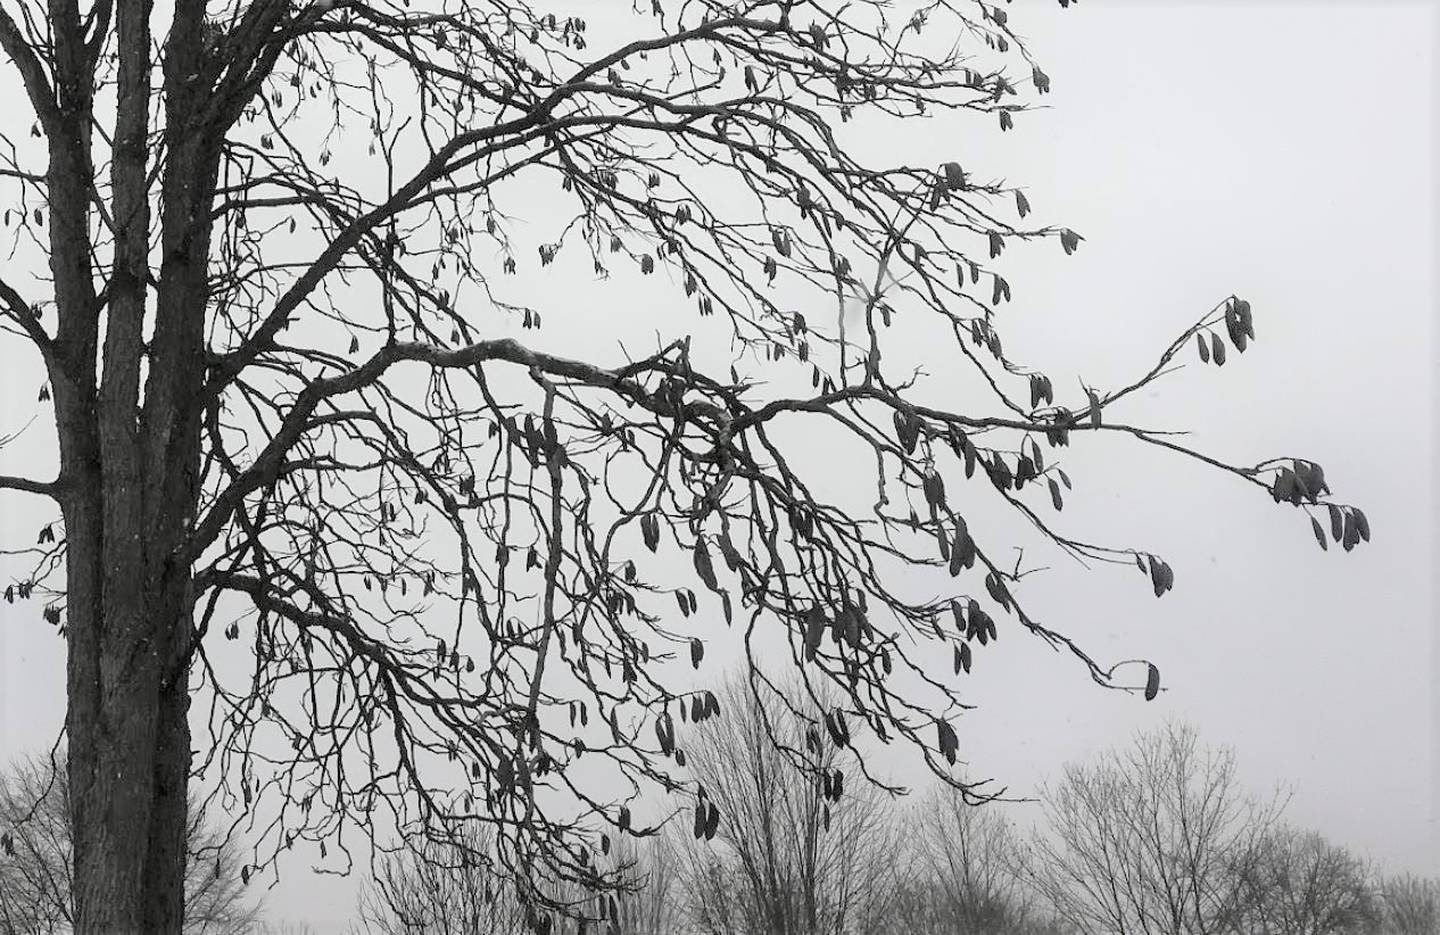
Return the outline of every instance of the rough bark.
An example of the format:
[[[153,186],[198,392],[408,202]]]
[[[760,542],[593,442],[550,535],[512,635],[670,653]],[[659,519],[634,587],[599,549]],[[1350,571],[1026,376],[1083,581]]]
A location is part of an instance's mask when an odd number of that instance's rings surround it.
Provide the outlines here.
[[[204,373],[203,343],[209,220],[216,155],[187,113],[197,104],[172,81],[178,68],[196,67],[200,11],[192,4],[179,9],[166,51],[179,67],[167,68],[166,149],[159,220],[162,255],[158,283],[150,271],[151,218],[147,178],[152,64],[149,2],[117,4],[118,82],[111,179],[115,246],[107,293],[100,303],[90,290],[88,181],[93,177],[88,136],[88,98],[81,75],[73,83],[75,131],[52,135],[52,261],[60,323],[59,363],[74,379],[56,381],[67,561],[68,714],[77,932],[180,932],[183,919],[187,779],[190,766],[187,678],[193,603],[189,568],[177,561],[196,508],[200,425],[196,404]],[[153,282],[155,317],[150,342],[144,342],[144,320]],[[105,323],[103,348],[97,347],[101,313]],[[142,361],[150,363],[141,398]],[[99,349],[100,380],[92,376]]]

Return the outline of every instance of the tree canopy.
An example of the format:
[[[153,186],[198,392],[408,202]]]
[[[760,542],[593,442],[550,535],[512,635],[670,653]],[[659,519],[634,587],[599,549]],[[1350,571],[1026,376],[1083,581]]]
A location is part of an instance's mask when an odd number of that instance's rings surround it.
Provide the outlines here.
[[[220,781],[225,802],[261,833],[250,871],[301,845],[332,870],[349,866],[350,842],[392,825],[411,838],[453,844],[483,825],[491,857],[525,877],[604,883],[591,854],[603,835],[647,832],[629,805],[646,790],[684,788],[687,735],[724,711],[688,673],[733,624],[757,684],[768,677],[760,652],[838,700],[813,722],[814,741],[844,748],[849,770],[869,772],[858,734],[905,745],[975,798],[984,794],[953,777],[962,678],[1001,631],[1025,632],[1072,655],[1098,683],[1154,698],[1160,671],[1145,661],[1102,661],[1026,610],[1026,567],[1005,561],[1010,532],[966,520],[992,508],[1083,560],[1137,566],[1158,598],[1175,583],[1164,558],[1067,528],[1059,514],[1073,486],[1057,459],[1074,435],[1121,436],[1200,462],[1306,514],[1321,546],[1369,539],[1364,513],[1335,499],[1318,464],[1289,457],[1229,465],[1159,428],[1126,423],[1123,402],[1192,356],[1217,366],[1256,338],[1249,302],[1222,295],[1132,380],[1072,393],[1005,353],[1001,338],[1014,288],[996,262],[1015,243],[1045,240],[1072,254],[1082,237],[1034,218],[1023,188],[966,165],[965,152],[896,157],[874,143],[899,120],[980,121],[1003,133],[1050,84],[999,6],[977,1],[679,0],[571,6],[526,0],[196,2],[8,0],[0,4],[0,48],[32,114],[2,131],[4,221],[15,260],[0,287],[6,361],[44,368],[39,402],[55,430],[56,477],[0,474],[0,495],[49,497],[59,514],[9,569],[5,599],[35,605],[68,639],[67,719],[80,931],[179,930],[186,786],[193,771]],[[645,296],[664,305],[668,325],[649,347],[573,340],[599,314],[622,316]],[[927,369],[970,381],[958,396]],[[700,825],[724,820],[699,798]],[[553,291],[586,277],[583,295]]]

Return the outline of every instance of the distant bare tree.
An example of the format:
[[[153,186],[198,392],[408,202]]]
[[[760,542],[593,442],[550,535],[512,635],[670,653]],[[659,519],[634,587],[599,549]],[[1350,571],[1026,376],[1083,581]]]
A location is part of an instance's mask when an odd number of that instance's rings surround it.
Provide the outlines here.
[[[311,923],[290,921],[263,921],[257,930],[256,935],[322,935]]]
[[[1280,810],[1244,794],[1237,781],[1233,752],[1202,747],[1193,728],[1173,724],[1156,732],[1140,735],[1129,748],[1107,752],[1090,764],[1068,765],[1059,784],[1045,792],[1049,831],[1034,838],[1034,879],[1064,924],[1085,935],[1119,932],[1129,935],[1217,935],[1238,930],[1243,893],[1242,878]]]
[[[620,838],[615,845],[611,858],[617,866],[624,867],[631,886],[616,894],[615,935],[673,935],[680,931],[683,913],[679,871],[671,851],[661,848],[657,839],[648,839],[642,843],[630,838]]]
[[[74,886],[68,788],[63,755],[54,763],[40,758],[20,760],[0,780],[0,825],[9,830],[0,839],[0,935],[71,932],[74,927]],[[245,899],[241,859],[235,845],[206,824],[204,813],[192,808],[186,841],[190,857],[185,880],[185,932],[189,935],[242,935],[256,930],[259,907]]]
[[[687,755],[697,781],[723,818],[715,827],[713,841],[679,847],[682,886],[695,928],[706,935],[856,935],[881,932],[894,896],[894,826],[886,798],[862,780],[847,784],[839,748],[822,740],[806,720],[806,705],[763,684],[735,681],[719,694],[729,716],[694,734]]]
[[[493,835],[472,826],[450,847],[430,839],[421,850],[401,849],[382,861],[373,880],[361,894],[358,931],[370,935],[513,935],[533,926],[552,925],[527,901],[533,889],[519,885],[497,859],[483,860],[481,855],[494,853]],[[653,847],[622,837],[602,863],[627,885],[607,894],[592,894],[575,881],[551,880],[538,884],[553,905],[581,904],[593,900],[605,902],[606,910],[594,909],[587,915],[604,917],[606,923],[585,929],[603,935],[673,935],[677,908],[670,900],[674,875],[664,861],[655,858]],[[561,919],[554,935],[578,931],[576,919]]]
[[[400,850],[381,861],[372,880],[362,892],[359,905],[359,930],[369,935],[507,935],[524,930],[526,921],[523,909],[503,872],[482,857],[494,847],[487,834],[472,827],[459,832],[465,839],[448,846],[436,840],[427,840],[422,847]]]
[[[1394,935],[1440,935],[1440,881],[1409,874],[1401,874],[1389,878],[1382,884],[1382,893],[1385,931]]]
[[[958,931],[974,935],[1009,935],[1027,930],[1037,918],[1032,906],[1034,896],[1023,869],[1026,858],[1024,846],[1012,822],[993,805],[971,805],[948,786],[936,786],[908,812],[905,823],[909,871],[897,887],[894,930],[924,935],[949,935]]]
[[[1284,826],[1274,829],[1262,839],[1253,860],[1242,870],[1242,928],[1267,935],[1336,935],[1376,931],[1381,922],[1381,906],[1369,882],[1366,863],[1346,849],[1333,844],[1318,834]]]

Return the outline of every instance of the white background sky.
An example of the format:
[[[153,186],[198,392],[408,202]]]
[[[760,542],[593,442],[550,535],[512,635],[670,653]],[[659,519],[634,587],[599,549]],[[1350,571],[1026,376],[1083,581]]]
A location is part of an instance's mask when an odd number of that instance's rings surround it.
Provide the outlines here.
[[[1232,463],[1295,455],[1321,462],[1338,498],[1365,509],[1374,539],[1351,554],[1319,551],[1302,516],[1229,478],[1114,439],[1073,445],[1064,455],[1077,489],[1066,503],[1066,527],[1164,555],[1177,572],[1175,590],[1157,602],[1136,572],[1101,568],[1088,573],[1060,558],[1027,595],[1034,616],[1080,638],[1102,660],[1145,655],[1162,666],[1167,690],[1153,703],[1095,688],[1075,664],[1022,637],[1002,640],[976,670],[974,697],[983,707],[961,725],[962,754],[976,771],[1028,794],[1062,765],[1172,716],[1195,723],[1206,742],[1233,746],[1249,787],[1294,786],[1288,816],[1393,868],[1440,874],[1440,776],[1436,768],[1435,499],[1434,115],[1436,8],[1431,4],[1083,2],[1063,12],[1053,3],[1012,4],[1010,17],[1054,82],[1044,110],[1020,116],[1011,134],[925,121],[897,144],[903,161],[926,164],[957,158],[971,171],[1024,184],[1041,220],[1070,226],[1087,238],[1069,259],[1053,244],[1008,252],[1000,267],[1016,290],[1001,327],[1009,354],[1073,384],[1075,372],[1103,388],[1127,384],[1178,333],[1232,291],[1252,301],[1257,342],[1220,369],[1190,365],[1123,409],[1127,422],[1193,430],[1200,447]],[[47,747],[63,718],[63,653],[52,629],[31,612],[0,607],[0,758]],[[269,899],[276,914],[328,925],[348,914],[349,886],[321,882],[297,859]],[[0,366],[0,432],[16,429],[33,412],[36,386]],[[588,17],[598,23],[607,4],[596,0]]]

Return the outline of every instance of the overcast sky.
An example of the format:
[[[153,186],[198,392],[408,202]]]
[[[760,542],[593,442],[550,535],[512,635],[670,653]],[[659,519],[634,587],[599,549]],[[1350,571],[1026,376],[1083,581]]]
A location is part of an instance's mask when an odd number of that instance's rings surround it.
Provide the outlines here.
[[[1440,874],[1434,574],[1434,384],[1434,5],[1423,4],[1084,2],[1063,12],[1053,3],[1016,5],[1010,15],[1054,82],[1044,110],[1021,116],[1005,136],[927,122],[897,146],[995,176],[1025,184],[1041,219],[1072,227],[1086,239],[1068,259],[1055,244],[1007,256],[1004,272],[1016,289],[1005,327],[1007,353],[1054,375],[1115,387],[1147,369],[1172,338],[1231,292],[1253,303],[1257,342],[1222,369],[1189,365],[1125,408],[1127,421],[1190,430],[1204,449],[1232,463],[1295,455],[1321,462],[1337,497],[1366,510],[1374,542],[1349,554],[1318,549],[1303,516],[1222,475],[1112,439],[1066,451],[1067,469],[1079,482],[1064,514],[1074,527],[1163,555],[1176,570],[1175,590],[1159,601],[1124,570],[1084,570],[1059,560],[1027,597],[1038,620],[1060,623],[1100,659],[1147,656],[1164,669],[1167,691],[1154,703],[1094,687],[1079,667],[1033,640],[1004,640],[977,670],[973,691],[982,708],[963,722],[962,749],[973,770],[1028,794],[1065,764],[1170,717],[1191,721],[1207,742],[1232,746],[1250,788],[1294,787],[1288,816],[1393,868]],[[0,758],[47,747],[63,718],[63,653],[51,627],[0,605]],[[345,885],[318,882],[298,859],[269,898],[275,914],[325,924],[346,916]],[[0,433],[16,428],[33,411],[35,387],[4,366]]]
[[[1259,501],[1225,477],[1109,444],[1095,457],[1114,468],[1111,497],[1075,497],[1113,540],[1150,544],[1176,567],[1176,589],[1159,602],[1104,573],[1056,572],[1048,617],[1084,608],[1096,635],[1153,657],[1171,689],[1149,707],[1033,666],[1042,654],[1018,645],[1015,691],[971,723],[971,758],[1020,786],[1167,714],[1193,721],[1207,741],[1233,746],[1251,786],[1295,785],[1289,815],[1394,867],[1439,871],[1435,770],[1434,441],[1434,5],[1391,3],[1086,3],[1070,10],[1017,8],[1014,17],[1055,82],[1047,113],[1028,115],[1004,141],[1003,173],[1031,185],[1032,199],[1087,237],[1079,252],[1023,277],[1029,335],[1006,349],[1032,352],[1042,369],[1073,357],[1096,384],[1136,372],[1173,333],[1231,291],[1253,302],[1258,343],[1221,370],[1196,366],[1167,378],[1133,410],[1135,421],[1191,429],[1208,450],[1239,462],[1279,455],[1310,457],[1324,465],[1339,498],[1363,506],[1376,532],[1369,550],[1320,552],[1296,511]]]

